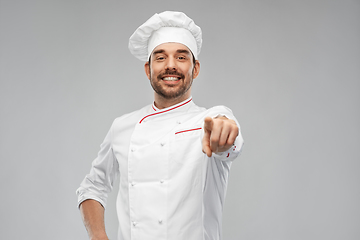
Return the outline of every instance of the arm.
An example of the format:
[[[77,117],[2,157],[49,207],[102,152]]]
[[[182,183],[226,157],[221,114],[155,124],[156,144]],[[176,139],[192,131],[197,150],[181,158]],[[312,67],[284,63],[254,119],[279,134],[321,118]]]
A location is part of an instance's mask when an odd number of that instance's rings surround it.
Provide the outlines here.
[[[109,240],[105,233],[104,218],[104,210],[106,206],[108,193],[112,190],[114,181],[117,177],[119,173],[119,168],[118,163],[112,149],[112,128],[111,128],[102,143],[97,158],[92,163],[92,167],[89,174],[87,174],[77,190],[78,200],[78,206],[86,229],[91,240]]]
[[[108,238],[105,231],[104,216],[104,209],[102,205],[97,201],[90,199],[81,203],[80,208],[81,215],[85,226],[89,236],[90,240],[108,240]]]

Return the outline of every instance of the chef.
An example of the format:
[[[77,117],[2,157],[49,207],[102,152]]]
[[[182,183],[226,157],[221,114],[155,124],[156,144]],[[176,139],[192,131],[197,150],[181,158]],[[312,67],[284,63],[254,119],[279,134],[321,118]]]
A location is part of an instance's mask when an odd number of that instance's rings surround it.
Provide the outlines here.
[[[154,103],[115,119],[101,146],[97,158],[93,161],[90,173],[85,177],[77,191],[79,208],[90,239],[107,239],[104,223],[104,211],[106,207],[107,195],[112,189],[114,181],[120,180],[117,199],[117,211],[119,222],[118,240],[222,240],[222,213],[231,162],[240,154],[243,143],[239,125],[231,110],[223,106],[218,106],[208,109],[197,106],[191,96],[192,81],[198,76],[200,69],[198,58],[202,43],[201,29],[185,13],[167,11],[153,16],[134,32],[129,41],[129,49],[134,56],[144,62],[145,72],[154,91]]]

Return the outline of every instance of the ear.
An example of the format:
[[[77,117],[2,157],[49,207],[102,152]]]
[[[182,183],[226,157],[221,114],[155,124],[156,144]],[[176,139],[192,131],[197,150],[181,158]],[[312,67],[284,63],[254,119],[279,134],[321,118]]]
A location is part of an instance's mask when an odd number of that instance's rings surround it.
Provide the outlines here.
[[[150,66],[149,62],[146,62],[144,66],[144,69],[147,76],[150,81]]]
[[[199,75],[200,69],[200,63],[197,59],[195,62],[195,65],[193,71],[193,79],[194,79]]]

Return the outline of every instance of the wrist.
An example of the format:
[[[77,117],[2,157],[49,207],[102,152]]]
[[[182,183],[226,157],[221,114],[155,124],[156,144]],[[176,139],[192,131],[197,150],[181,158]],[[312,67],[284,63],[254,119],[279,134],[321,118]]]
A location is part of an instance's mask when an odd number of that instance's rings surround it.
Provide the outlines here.
[[[95,237],[89,239],[91,240],[108,240],[110,239],[106,236],[102,237]]]
[[[104,233],[100,234],[94,235],[90,237],[90,240],[109,240],[109,239],[106,234],[107,233]]]

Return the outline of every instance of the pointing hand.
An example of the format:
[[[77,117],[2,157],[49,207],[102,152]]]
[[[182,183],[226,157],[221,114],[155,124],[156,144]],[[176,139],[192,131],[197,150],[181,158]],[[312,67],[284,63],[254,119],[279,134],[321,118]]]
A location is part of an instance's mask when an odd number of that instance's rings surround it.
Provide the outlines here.
[[[233,144],[239,132],[238,126],[235,121],[228,118],[224,116],[219,116],[214,118],[208,117],[204,118],[204,129],[205,133],[202,142],[202,150],[208,157],[212,157],[212,152],[217,153],[223,152],[228,150]]]

